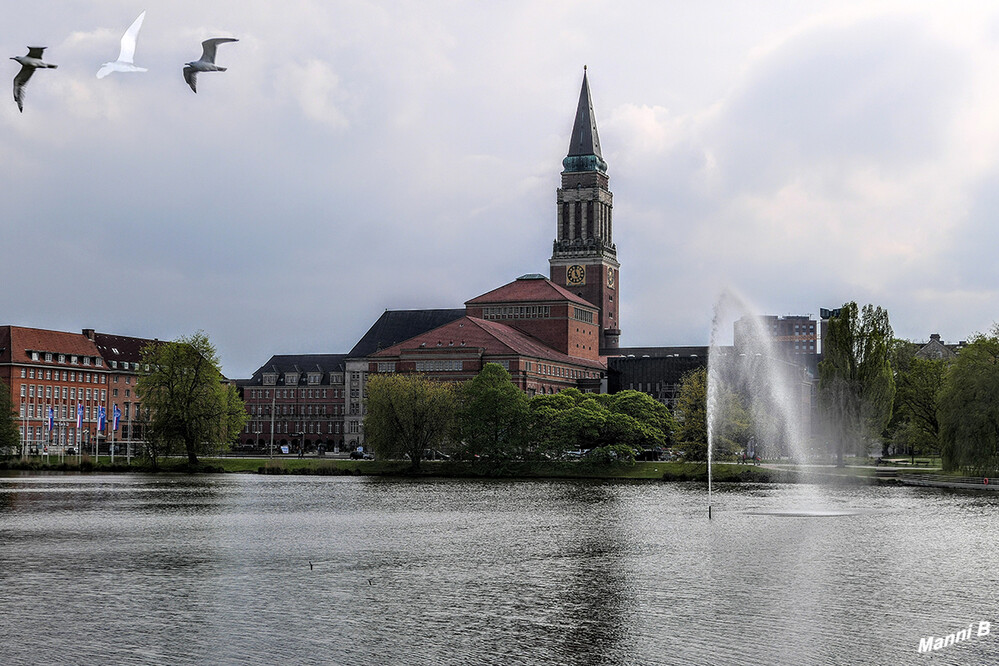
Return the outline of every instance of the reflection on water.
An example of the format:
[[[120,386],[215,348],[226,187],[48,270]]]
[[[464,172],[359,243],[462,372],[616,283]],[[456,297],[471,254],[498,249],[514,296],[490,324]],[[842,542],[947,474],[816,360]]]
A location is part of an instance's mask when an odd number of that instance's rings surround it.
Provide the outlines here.
[[[713,521],[706,520],[704,487],[696,484],[222,476],[186,477],[20,475],[0,477],[0,637],[4,663],[195,663],[474,664],[903,663],[915,661],[920,637],[946,634],[983,619],[999,625],[992,594],[999,584],[999,565],[992,542],[999,523],[996,496],[916,488],[852,488],[827,495],[822,506],[790,510],[812,495],[799,486],[744,486],[720,491]],[[934,652],[933,663],[990,663],[999,659],[999,638],[984,637]]]

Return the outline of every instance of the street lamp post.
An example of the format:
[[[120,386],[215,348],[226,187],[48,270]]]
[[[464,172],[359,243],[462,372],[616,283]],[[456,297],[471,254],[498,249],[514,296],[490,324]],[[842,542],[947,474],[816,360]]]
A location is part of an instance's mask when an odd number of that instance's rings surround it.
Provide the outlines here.
[[[270,435],[270,450],[269,457],[273,460],[274,454],[274,439],[275,419],[276,397],[276,386],[271,388],[272,398],[271,412]]]

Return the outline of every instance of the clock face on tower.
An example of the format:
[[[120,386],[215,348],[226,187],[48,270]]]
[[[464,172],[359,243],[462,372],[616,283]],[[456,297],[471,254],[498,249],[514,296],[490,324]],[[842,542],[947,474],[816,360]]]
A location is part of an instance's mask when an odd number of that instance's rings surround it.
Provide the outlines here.
[[[585,267],[577,264],[568,267],[566,271],[566,276],[567,284],[574,285],[582,285],[585,281]]]

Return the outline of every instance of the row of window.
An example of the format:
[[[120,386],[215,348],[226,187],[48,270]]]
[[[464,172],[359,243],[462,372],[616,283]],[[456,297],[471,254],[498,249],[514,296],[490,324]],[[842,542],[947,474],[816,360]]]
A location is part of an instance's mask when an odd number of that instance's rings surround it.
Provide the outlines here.
[[[538,374],[571,379],[588,378],[593,376],[593,373],[571,368],[556,366],[545,364],[538,364]],[[530,371],[530,366],[527,370]]]
[[[287,372],[284,376],[286,385],[291,386],[297,386],[302,373],[292,372]],[[264,373],[262,379],[263,386],[272,386],[277,385],[278,373]],[[307,373],[307,381],[309,385],[317,385],[321,384],[325,373]],[[329,373],[329,384],[343,384],[343,374],[339,373]]]
[[[416,372],[431,372],[460,371],[463,369],[463,362],[460,360],[427,360],[423,361],[416,361]]]
[[[574,307],[574,311],[573,318],[579,321],[586,323],[593,324],[594,320],[594,312],[586,310],[578,307]]]
[[[128,370],[138,371],[140,367],[138,363],[134,362],[128,362],[124,361],[120,363],[121,369]],[[113,369],[118,369],[119,366],[119,362],[114,360],[109,361],[109,366]],[[147,363],[144,368],[147,373],[149,370],[149,366]]]
[[[48,369],[44,371],[39,368],[36,375],[36,370],[33,368],[27,368],[21,367],[19,376],[23,379],[42,379],[59,381],[61,375],[61,381],[67,381],[85,383],[107,383],[106,376],[95,373],[61,371]]]
[[[52,362],[56,359],[58,363],[67,363],[67,355],[49,352],[29,351],[31,361],[39,361]],[[98,367],[103,366],[103,361],[100,357],[96,357],[69,355],[69,362],[74,365],[82,363],[83,365],[88,366],[92,364]]]
[[[306,432],[314,434],[322,434],[322,423],[310,422],[304,424],[297,422],[279,422],[275,424],[275,433],[296,433],[303,432],[303,428],[307,428]],[[266,424],[256,423],[247,423],[243,432],[248,434],[250,433],[269,434],[270,431]],[[327,424],[328,434],[340,434],[341,426],[341,422],[337,421],[332,421]]]
[[[333,389],[300,389],[300,398],[325,399],[331,397],[335,399],[344,397],[344,390],[335,388]],[[257,389],[251,389],[248,397],[252,399],[271,399],[271,390]],[[290,399],[295,399],[295,389],[276,389],[275,398]]]
[[[275,415],[294,415],[298,414],[303,415],[342,415],[345,413],[343,405],[290,405],[284,404],[275,406]],[[251,416],[271,416],[271,410],[270,405],[252,404],[246,406]]]
[[[72,387],[58,387],[38,385],[26,385],[22,384],[20,387],[20,398],[35,398],[37,393],[37,398],[49,398],[60,399],[60,389],[62,400],[77,401],[77,390],[79,390],[79,400],[85,400],[98,399],[98,389],[88,389]],[[100,389],[100,401],[106,400],[107,393],[106,389]]]
[[[20,404],[19,418],[24,418],[33,419],[37,417],[41,419],[48,418],[48,412],[46,406],[41,404],[37,405],[37,411],[35,403]],[[60,406],[57,405],[53,407],[53,418],[58,419],[65,420],[69,419],[75,421],[76,416],[75,409],[71,412],[68,406],[64,405]],[[98,406],[90,407],[88,406],[84,408],[84,421],[96,421],[98,413]],[[123,403],[122,419],[128,420],[130,412],[130,403]]]
[[[550,318],[550,306],[546,306],[537,305],[535,306],[509,306],[487,307],[483,308],[483,318],[488,320],[511,319],[525,319]]]

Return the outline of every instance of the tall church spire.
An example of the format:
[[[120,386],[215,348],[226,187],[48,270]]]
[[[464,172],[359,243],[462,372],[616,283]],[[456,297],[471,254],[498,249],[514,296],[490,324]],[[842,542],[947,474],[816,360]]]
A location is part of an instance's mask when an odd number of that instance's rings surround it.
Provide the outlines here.
[[[606,172],[607,165],[602,156],[590,90],[586,73],[586,68],[584,65],[584,74],[567,156],[562,162],[566,172],[574,172],[595,171]]]

